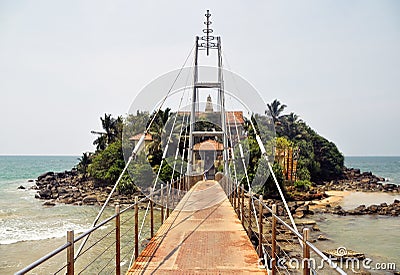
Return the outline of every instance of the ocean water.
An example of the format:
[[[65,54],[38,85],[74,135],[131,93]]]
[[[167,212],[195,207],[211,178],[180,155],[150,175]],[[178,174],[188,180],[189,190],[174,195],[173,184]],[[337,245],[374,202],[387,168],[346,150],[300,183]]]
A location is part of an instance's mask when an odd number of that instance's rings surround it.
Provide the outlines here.
[[[396,266],[396,270],[400,270],[400,217],[381,216],[377,215],[353,216],[340,216],[328,214],[319,214],[314,216],[321,230],[329,239],[330,241],[318,242],[317,247],[324,249],[335,249],[341,247],[365,253],[366,257],[372,260],[369,271],[373,274],[393,274],[393,270],[375,270],[376,264],[389,263],[394,263]],[[345,163],[347,167],[359,168],[364,172],[370,171],[379,176],[389,179],[389,182],[400,184],[400,157],[345,157]],[[394,199],[400,199],[400,194],[378,193],[370,193],[354,192],[344,198],[341,204],[344,209],[353,209],[362,204],[369,205],[373,204],[388,203],[392,203]]]
[[[52,207],[43,207],[43,201],[34,198],[36,191],[28,188],[35,184],[28,179],[35,179],[46,171],[64,171],[72,168],[78,162],[77,157],[69,156],[0,156],[0,274],[11,274],[54,249],[65,241],[66,230],[73,229],[77,232],[82,232],[89,228],[98,211],[98,207],[59,205]],[[23,190],[17,188],[21,185],[27,188]]]
[[[393,183],[400,184],[400,157],[394,156],[392,157],[345,157],[345,166],[348,167],[359,168],[363,172],[371,172],[376,175],[385,178],[388,182]]]
[[[89,228],[100,207],[90,206],[57,205],[53,207],[44,207],[41,201],[34,198],[36,191],[28,189],[35,183],[28,183],[28,179],[35,179],[41,174],[48,171],[62,171],[70,169],[77,164],[77,157],[63,156],[0,156],[0,274],[11,274],[65,243],[66,230],[73,229],[77,232],[82,232]],[[362,216],[344,217],[332,215],[314,215],[323,233],[327,235],[330,241],[316,243],[317,247],[324,249],[332,249],[341,246],[366,253],[367,257],[371,257],[376,262],[395,262],[400,270],[400,217]],[[389,178],[391,182],[400,183],[400,157],[345,157],[345,164],[349,167],[359,168],[363,171],[371,171],[378,176]],[[390,202],[396,197],[388,194],[372,195],[356,194],[343,200],[343,207],[348,208],[361,204]],[[391,272],[379,271],[373,271],[372,274],[392,274]],[[24,190],[16,189],[21,185],[28,187]],[[62,256],[61,263],[65,260]]]
[[[41,201],[34,198],[36,191],[28,188],[35,184],[27,181],[30,179],[36,179],[38,176],[47,171],[64,171],[71,168],[77,164],[77,157],[65,156],[0,156],[0,245],[15,243],[22,241],[46,239],[56,237],[64,236],[66,231],[70,228],[74,228],[77,230],[82,230],[87,227],[89,220],[89,213],[93,212],[90,208],[74,207],[63,205],[58,205],[54,207],[43,207]],[[23,190],[17,188],[21,185],[27,188]]]

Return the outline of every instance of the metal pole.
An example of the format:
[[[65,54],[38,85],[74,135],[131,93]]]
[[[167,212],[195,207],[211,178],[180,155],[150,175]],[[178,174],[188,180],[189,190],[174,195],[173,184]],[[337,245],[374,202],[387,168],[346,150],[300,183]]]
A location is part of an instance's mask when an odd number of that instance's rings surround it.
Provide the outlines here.
[[[233,207],[236,213],[236,188],[233,188]]]
[[[180,175],[178,181],[178,195],[177,193],[178,197],[180,196],[181,186],[182,179],[182,175]]]
[[[272,275],[275,275],[276,273],[276,221],[277,223],[276,218],[275,216],[277,212],[277,208],[276,204],[273,204],[272,207],[272,241],[271,256],[272,264],[271,262]]]
[[[261,259],[262,257],[262,241],[263,225],[262,221],[263,217],[263,204],[262,206],[263,197],[261,194],[259,197],[259,235],[259,239],[258,254]]]
[[[166,220],[169,216],[169,201],[170,197],[169,199],[170,187],[171,189],[169,182],[167,182],[167,187],[166,192],[167,190],[166,194],[167,192],[166,197]]]
[[[249,194],[248,207],[248,214],[249,218],[248,223],[248,236],[251,237],[252,219],[252,194],[251,190],[249,190]]]
[[[198,78],[198,43],[199,38],[200,37],[196,36],[195,43],[195,52],[194,79],[194,83],[192,97],[192,102],[190,120],[189,143],[189,147],[187,167],[187,173],[192,176],[192,169],[194,164],[193,161],[193,154],[194,138],[193,133],[196,120],[195,117],[197,98],[197,90],[196,86]]]
[[[165,185],[161,184],[160,202],[161,210],[160,208],[161,212],[161,224],[163,224],[164,220],[164,194],[163,196],[164,190],[164,186]]]
[[[224,89],[223,80],[222,61],[221,42],[221,38],[217,36],[218,58],[218,81],[220,85],[219,92],[219,96],[220,102],[219,102],[221,113],[221,125],[223,133],[223,152],[224,170],[224,174],[228,176],[228,171],[229,167],[228,162],[228,153],[229,147],[228,149],[227,130],[226,119],[225,106]]]
[[[303,262],[302,260],[303,266],[303,275],[309,275],[310,273],[310,265],[309,267],[310,260],[309,262],[310,255],[310,251],[309,247],[306,242],[307,242],[309,238],[309,234],[310,230],[309,228],[304,228],[303,231]]]
[[[241,199],[242,197],[241,206],[241,219],[243,227],[244,225],[244,186],[242,186],[241,193]]]
[[[116,203],[115,208],[116,220],[115,218],[116,234],[116,263],[115,261],[116,267],[116,275],[120,275],[121,274],[120,259],[120,207],[119,203]]]
[[[240,217],[240,187],[238,186],[236,187],[237,201],[237,212],[239,219]]]
[[[154,214],[153,197],[153,191],[151,188],[150,198],[150,202],[149,200],[150,206],[150,227],[151,239],[154,235]]]
[[[174,197],[174,192],[173,194],[174,188],[174,186],[176,182],[172,180],[171,179],[169,194],[170,195],[169,200],[169,206],[170,206],[169,208],[170,210],[173,209]]]
[[[138,221],[138,196],[135,196],[135,259],[137,259],[138,255],[139,242],[138,237],[139,232]]]
[[[67,242],[71,244],[70,245],[67,249],[67,274],[70,275],[74,275],[74,232],[73,230],[69,230],[68,232],[67,230]]]

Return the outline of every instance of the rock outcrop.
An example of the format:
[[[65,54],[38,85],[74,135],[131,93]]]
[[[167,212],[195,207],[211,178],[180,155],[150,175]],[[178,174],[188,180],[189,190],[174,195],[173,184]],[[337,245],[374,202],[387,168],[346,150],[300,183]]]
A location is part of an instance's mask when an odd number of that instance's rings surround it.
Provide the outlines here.
[[[111,186],[103,186],[90,179],[83,178],[75,169],[72,170],[59,173],[48,172],[39,176],[36,181],[36,185],[31,188],[38,190],[38,191],[34,198],[45,200],[44,206],[51,206],[57,203],[80,205],[95,205],[103,203],[106,199],[111,190]],[[122,203],[132,203],[134,200],[134,195],[122,195],[117,192],[115,192],[110,202],[118,200]]]

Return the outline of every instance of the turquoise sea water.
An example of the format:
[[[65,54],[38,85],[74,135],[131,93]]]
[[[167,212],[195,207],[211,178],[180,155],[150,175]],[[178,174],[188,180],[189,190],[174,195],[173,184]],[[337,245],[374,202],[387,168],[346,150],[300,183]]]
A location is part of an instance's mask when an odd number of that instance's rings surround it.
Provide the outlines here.
[[[34,198],[36,191],[28,189],[35,183],[28,183],[28,179],[35,179],[41,174],[48,171],[62,171],[71,169],[78,162],[77,157],[69,156],[0,156],[0,274],[11,274],[52,250],[64,242],[66,231],[73,228],[77,232],[81,232],[89,228],[99,209],[98,207],[86,206],[57,205],[51,208],[42,206],[43,201]],[[318,247],[329,249],[343,246],[366,253],[377,261],[395,262],[400,266],[399,258],[400,252],[400,217],[381,217],[377,216],[347,217],[342,217],[330,215],[315,215],[322,232],[329,237],[332,241],[316,243]],[[390,179],[391,182],[400,183],[400,157],[346,157],[345,166],[359,168],[364,172],[372,171],[376,175]],[[344,207],[349,207],[363,203],[367,198],[361,195],[357,195],[344,202]],[[368,197],[368,203],[380,203],[384,200],[389,202],[394,198],[385,194],[381,196]],[[26,245],[34,247],[38,252],[34,254],[26,249]],[[24,190],[16,189],[21,185],[28,187]],[[21,253],[25,253],[22,258]]]
[[[383,177],[388,181],[392,183],[400,184],[400,157],[395,156],[393,157],[345,157],[345,166],[351,168],[349,167],[359,168],[363,172],[371,172],[378,176]]]
[[[339,247],[343,247],[365,253],[366,257],[372,260],[370,267],[375,269],[375,264],[390,263],[395,263],[396,270],[400,270],[400,217],[381,216],[377,215],[353,216],[340,216],[328,214],[319,214],[314,216],[321,230],[330,240],[323,242],[318,242],[317,247],[324,249],[335,249]],[[400,184],[400,157],[345,157],[345,165],[348,167],[360,168],[362,172],[372,172],[377,175],[388,179],[390,183]],[[362,204],[369,205],[373,204],[388,203],[392,203],[394,199],[400,200],[400,194],[378,193],[370,193],[354,192],[344,198],[341,204],[344,209],[353,209]],[[393,270],[378,270],[370,269],[371,274],[393,274]]]
[[[50,208],[41,206],[43,202],[34,198],[36,191],[29,188],[35,184],[27,181],[30,179],[35,179],[44,172],[51,171],[64,171],[72,168],[78,162],[77,157],[71,156],[0,156],[0,245],[10,244],[23,241],[46,239],[65,235],[66,230],[73,228],[79,231],[87,228],[91,221],[93,209],[89,207],[77,207],[64,205],[60,205]],[[21,185],[27,188],[23,190],[17,188]]]

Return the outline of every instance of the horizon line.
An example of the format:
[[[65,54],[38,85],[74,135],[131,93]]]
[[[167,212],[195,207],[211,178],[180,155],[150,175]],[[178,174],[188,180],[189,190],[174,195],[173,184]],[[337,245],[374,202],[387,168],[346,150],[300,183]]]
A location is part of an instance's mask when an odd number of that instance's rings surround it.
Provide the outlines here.
[[[0,157],[7,156],[21,156],[21,157],[25,156],[29,157],[30,156],[61,156],[59,157],[66,156],[77,157],[81,156],[82,152],[81,154],[0,154]],[[400,155],[344,155],[344,157],[400,157]]]

